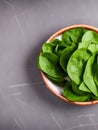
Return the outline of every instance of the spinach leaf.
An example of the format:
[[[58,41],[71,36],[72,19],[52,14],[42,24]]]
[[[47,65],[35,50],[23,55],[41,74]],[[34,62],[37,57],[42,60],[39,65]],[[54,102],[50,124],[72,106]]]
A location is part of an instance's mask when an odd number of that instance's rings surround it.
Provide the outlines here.
[[[79,85],[78,85],[72,81],[71,83],[72,85],[72,89],[74,93],[78,95],[83,95],[87,93],[79,89]]]
[[[47,74],[52,77],[57,78],[64,78],[64,74],[62,74],[58,67],[59,66],[54,65],[49,59],[50,58],[47,58],[44,54],[43,52],[42,55],[41,53],[38,59],[38,63],[39,69],[40,69]]]
[[[59,61],[59,58],[56,54],[52,53],[43,53],[45,57],[47,57],[53,64],[57,66]]]
[[[67,55],[70,51],[72,54],[74,50],[75,51],[77,47],[75,46],[77,45],[72,45],[74,46],[70,46],[65,48],[60,52],[59,53],[60,57],[61,56],[65,54]]]
[[[50,79],[53,83],[57,84],[61,84],[59,85],[63,84],[64,81],[65,83],[65,79],[61,77],[59,78],[51,77],[50,75],[46,74],[46,77]]]
[[[66,47],[66,45],[64,41],[58,39],[54,39],[51,41],[52,45],[59,45],[65,47]]]
[[[78,48],[88,48],[89,45],[93,43],[94,43],[98,44],[98,34],[93,31],[88,31],[83,35],[82,40],[79,44]]]
[[[88,48],[93,54],[95,52],[98,51],[98,44],[95,44],[93,43],[89,45]]]
[[[62,41],[58,39],[54,39],[50,42],[54,45],[59,44],[61,44]]]
[[[85,33],[90,30],[83,28],[83,32]]]
[[[85,83],[92,93],[96,96],[98,96],[98,88],[95,83],[93,77],[93,65],[96,55],[96,53],[95,53],[88,59],[87,64],[84,72],[83,79],[84,83]]]
[[[95,100],[98,100],[98,96],[96,96],[93,94],[91,94],[91,98]]]
[[[74,44],[78,44],[79,40],[80,42],[83,34],[83,29],[81,28],[75,28],[70,30],[69,30],[63,33],[62,38],[63,41],[69,46],[73,45]]]
[[[55,46],[54,50],[53,48],[53,53],[57,54],[58,56],[59,54],[58,55],[59,51],[63,52],[62,51],[65,47],[66,49],[66,44],[62,41],[58,39],[55,39],[51,41],[51,44]]]
[[[54,84],[60,87],[64,87],[66,82],[68,82],[63,78],[55,78],[50,76],[46,74],[46,77]]]
[[[54,50],[54,53],[58,55],[59,57],[60,53],[60,52],[64,51],[62,50],[66,48],[65,47],[61,45],[57,44]]]
[[[83,73],[85,68],[86,63],[89,57],[91,56],[91,52],[87,49],[83,48],[79,49],[77,49],[71,56],[68,62],[67,67],[67,72],[72,81],[73,81],[78,85],[82,82],[83,78],[81,77],[83,77]]]
[[[97,52],[95,59],[95,61],[93,67],[93,72],[94,80],[98,88],[98,54]]]
[[[86,86],[84,82],[83,82],[79,85],[79,89],[85,92],[91,92],[87,86]]]
[[[59,39],[55,39],[50,42],[47,42],[42,45],[42,52],[45,53],[53,53],[58,54],[58,51],[62,51],[65,47],[66,49],[66,44],[62,41],[59,40]]]
[[[48,52],[49,53],[53,53],[53,51],[56,45],[51,44],[51,42],[49,43],[44,43],[42,46],[42,51],[43,53]]]
[[[68,81],[65,85],[63,93],[64,97],[66,97],[68,100],[73,101],[77,101],[81,102],[85,101],[89,101],[90,97],[90,95],[91,94],[87,93],[84,95],[78,95],[73,92],[71,87],[71,83],[69,82]]]
[[[61,55],[62,54],[60,57],[60,60],[59,61],[61,66],[66,73],[67,71],[66,67],[67,69],[67,64],[70,57],[76,48],[75,46],[71,46],[66,48],[62,51]]]

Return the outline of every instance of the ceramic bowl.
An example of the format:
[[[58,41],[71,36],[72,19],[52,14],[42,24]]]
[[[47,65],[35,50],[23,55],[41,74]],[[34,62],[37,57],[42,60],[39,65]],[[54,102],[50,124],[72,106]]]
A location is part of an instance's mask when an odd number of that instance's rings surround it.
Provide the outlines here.
[[[61,87],[54,84],[48,79],[42,71],[41,70],[41,74],[44,82],[47,88],[54,94],[59,98],[65,101],[66,102],[77,105],[84,106],[96,104],[98,103],[98,100],[91,101],[83,102],[70,101],[61,94],[63,90],[62,89]],[[54,39],[55,38],[60,38],[60,37],[65,31],[75,28],[81,27],[87,29],[92,30],[98,33],[98,29],[95,27],[87,25],[81,24],[77,25],[74,25],[66,27],[58,31],[51,36],[47,41],[48,42]]]

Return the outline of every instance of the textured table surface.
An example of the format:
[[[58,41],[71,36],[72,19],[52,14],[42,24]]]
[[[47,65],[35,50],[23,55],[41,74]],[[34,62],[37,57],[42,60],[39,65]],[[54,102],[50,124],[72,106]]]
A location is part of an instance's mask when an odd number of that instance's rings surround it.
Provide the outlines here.
[[[0,0],[0,130],[98,130],[98,105],[83,107],[68,104],[54,96],[45,86],[42,80],[39,70],[37,69],[36,62],[42,43],[46,41],[53,33],[66,26],[74,24],[88,24],[93,26],[98,27],[98,1],[96,0],[36,0]]]

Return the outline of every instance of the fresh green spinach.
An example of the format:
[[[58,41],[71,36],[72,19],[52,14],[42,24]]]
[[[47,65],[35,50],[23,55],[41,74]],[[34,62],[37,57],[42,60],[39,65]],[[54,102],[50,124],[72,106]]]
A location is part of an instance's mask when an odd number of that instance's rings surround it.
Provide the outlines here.
[[[98,44],[98,34],[93,31],[88,31],[83,35],[82,40],[79,44],[78,48],[88,48],[89,45],[93,43],[94,43]]]
[[[39,64],[38,62],[39,65],[38,65],[41,70],[50,76],[56,78],[63,78],[64,75],[60,72],[59,68],[52,63],[49,59],[50,58],[46,57],[46,54],[45,56],[43,52],[42,55],[41,53],[38,60]]]
[[[90,94],[88,93],[82,95],[78,95],[73,92],[71,87],[71,83],[69,81],[67,84],[66,82],[64,89],[63,94],[68,100],[73,101],[77,101],[81,102],[85,101],[89,101],[90,97]]]
[[[83,34],[83,29],[81,28],[75,28],[70,30],[69,30],[65,32],[62,36],[62,40],[66,43],[66,45],[70,46],[74,44],[78,44],[79,42],[79,40],[80,42]]]
[[[94,83],[93,72],[93,64],[97,53],[95,53],[88,59],[87,64],[85,68],[85,70],[83,76],[83,80],[84,82],[90,90],[95,96],[98,96],[98,88],[95,82]]]
[[[75,28],[64,32],[61,37],[61,41],[57,38],[54,39],[49,42],[45,42],[42,46],[42,48],[40,54],[38,58],[38,63],[37,61],[38,68],[42,71],[43,71],[47,78],[49,78],[51,81],[52,82],[57,85],[63,87],[63,91],[62,95],[71,101],[76,101],[80,102],[94,100],[98,100],[98,33],[94,32],[95,31],[88,30],[84,28]]]
[[[83,78],[82,79],[83,75],[84,69],[87,61],[89,57],[90,57],[92,53],[87,49],[83,48],[79,48],[81,49],[77,49],[71,56],[68,62],[67,67],[67,72],[72,81],[73,81],[78,85],[82,82]]]
[[[85,92],[91,92],[84,82],[83,82],[79,85],[79,89]]]
[[[77,94],[78,95],[83,95],[87,93],[79,89],[79,85],[78,85],[72,81],[71,85],[72,83],[72,88],[73,92]]]

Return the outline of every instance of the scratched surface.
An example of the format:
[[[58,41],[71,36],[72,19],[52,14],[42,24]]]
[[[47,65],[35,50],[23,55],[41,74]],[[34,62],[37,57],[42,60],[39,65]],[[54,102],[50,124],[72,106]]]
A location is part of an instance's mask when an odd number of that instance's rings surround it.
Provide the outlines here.
[[[39,71],[36,66],[36,60],[40,50],[42,43],[46,41],[51,34],[60,29],[68,25],[80,23],[93,25],[98,27],[98,1],[88,0],[83,1],[81,0],[21,0],[0,0],[0,130],[98,130],[98,105],[95,105],[87,107],[83,107],[71,105],[64,102],[59,99],[47,90],[41,78]]]

